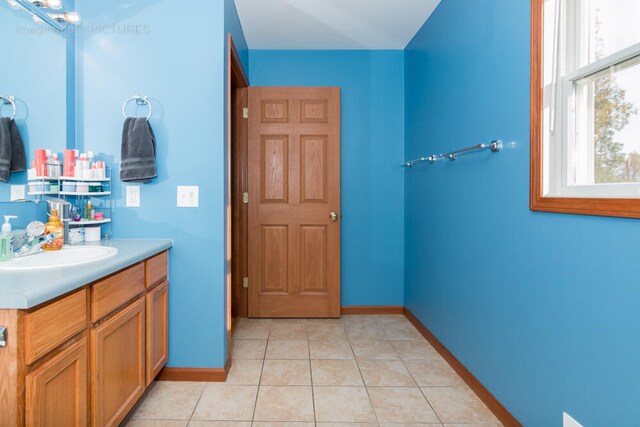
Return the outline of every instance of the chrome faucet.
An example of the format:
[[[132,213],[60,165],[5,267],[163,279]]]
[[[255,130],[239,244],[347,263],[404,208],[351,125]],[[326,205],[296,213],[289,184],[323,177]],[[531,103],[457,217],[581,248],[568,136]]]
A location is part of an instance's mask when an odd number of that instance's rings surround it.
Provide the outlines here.
[[[54,240],[54,236],[51,234],[44,235],[45,228],[44,223],[37,221],[33,221],[27,227],[27,233],[20,247],[14,251],[14,257],[17,258],[36,254],[42,252],[44,244],[50,243]]]

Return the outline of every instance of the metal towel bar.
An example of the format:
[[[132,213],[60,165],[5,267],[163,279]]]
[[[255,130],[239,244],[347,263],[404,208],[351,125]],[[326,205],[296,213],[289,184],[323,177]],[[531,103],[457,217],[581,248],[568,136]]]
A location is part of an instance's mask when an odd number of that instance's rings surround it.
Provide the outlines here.
[[[416,164],[424,162],[434,163],[434,162],[445,159],[454,160],[461,154],[473,152],[480,150],[485,150],[489,149],[493,152],[499,152],[502,148],[502,140],[495,140],[488,144],[479,144],[469,147],[442,154],[423,157],[402,163],[401,167],[412,167]]]

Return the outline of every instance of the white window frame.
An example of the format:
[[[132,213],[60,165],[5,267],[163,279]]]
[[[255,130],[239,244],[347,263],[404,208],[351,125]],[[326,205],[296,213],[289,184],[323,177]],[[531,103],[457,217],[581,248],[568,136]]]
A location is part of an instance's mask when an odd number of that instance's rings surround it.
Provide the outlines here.
[[[555,104],[550,106],[549,123],[554,123],[553,127],[545,139],[546,150],[548,154],[543,161],[548,163],[544,168],[544,197],[606,198],[640,198],[640,183],[624,183],[576,185],[574,174],[582,173],[582,179],[593,180],[594,166],[594,145],[578,144],[578,131],[582,128],[575,123],[581,121],[591,128],[587,130],[589,137],[593,135],[593,117],[577,117],[578,113],[577,103],[580,96],[577,89],[581,81],[600,75],[605,75],[640,63],[640,42],[605,57],[588,65],[577,68],[576,64],[584,63],[580,60],[589,54],[589,27],[581,24],[589,21],[589,8],[580,0],[559,0],[559,26],[554,57],[554,83],[549,91],[545,91],[545,96],[550,95]],[[585,167],[579,168],[575,166],[578,156]],[[545,34],[546,38],[554,35]],[[587,96],[592,97],[590,91]]]

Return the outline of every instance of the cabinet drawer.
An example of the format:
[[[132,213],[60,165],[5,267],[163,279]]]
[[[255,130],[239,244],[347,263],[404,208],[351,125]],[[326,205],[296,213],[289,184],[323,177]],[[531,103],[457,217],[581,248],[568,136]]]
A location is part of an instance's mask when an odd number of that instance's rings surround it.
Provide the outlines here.
[[[147,289],[161,282],[166,280],[168,275],[168,254],[166,251],[158,255],[147,260],[145,264],[146,266],[146,283]]]
[[[140,263],[93,285],[91,292],[91,318],[92,322],[96,322],[119,307],[130,301],[143,292],[145,288],[144,281],[144,264]]]
[[[68,339],[85,329],[87,325],[87,291],[84,289],[25,315],[24,319],[25,343],[25,361],[29,365],[53,349],[62,344]]]

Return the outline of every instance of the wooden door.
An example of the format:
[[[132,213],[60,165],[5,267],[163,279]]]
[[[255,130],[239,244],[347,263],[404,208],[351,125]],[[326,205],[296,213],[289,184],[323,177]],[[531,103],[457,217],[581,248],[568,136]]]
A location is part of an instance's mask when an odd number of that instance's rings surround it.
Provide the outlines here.
[[[52,427],[64,426],[73,427],[84,427],[87,423],[87,339],[83,338],[26,376],[26,406],[25,417],[27,426]]]
[[[168,358],[168,283],[166,281],[147,293],[146,297],[146,314],[147,318],[146,329],[146,381],[147,387],[154,379],[167,362]]]
[[[249,146],[248,155],[249,187],[249,317],[340,317],[340,89],[315,87],[250,87],[249,92]]]
[[[92,423],[93,427],[118,426],[145,391],[145,298],[141,297],[129,306],[91,331],[91,358],[92,362],[91,377],[91,403]]]

